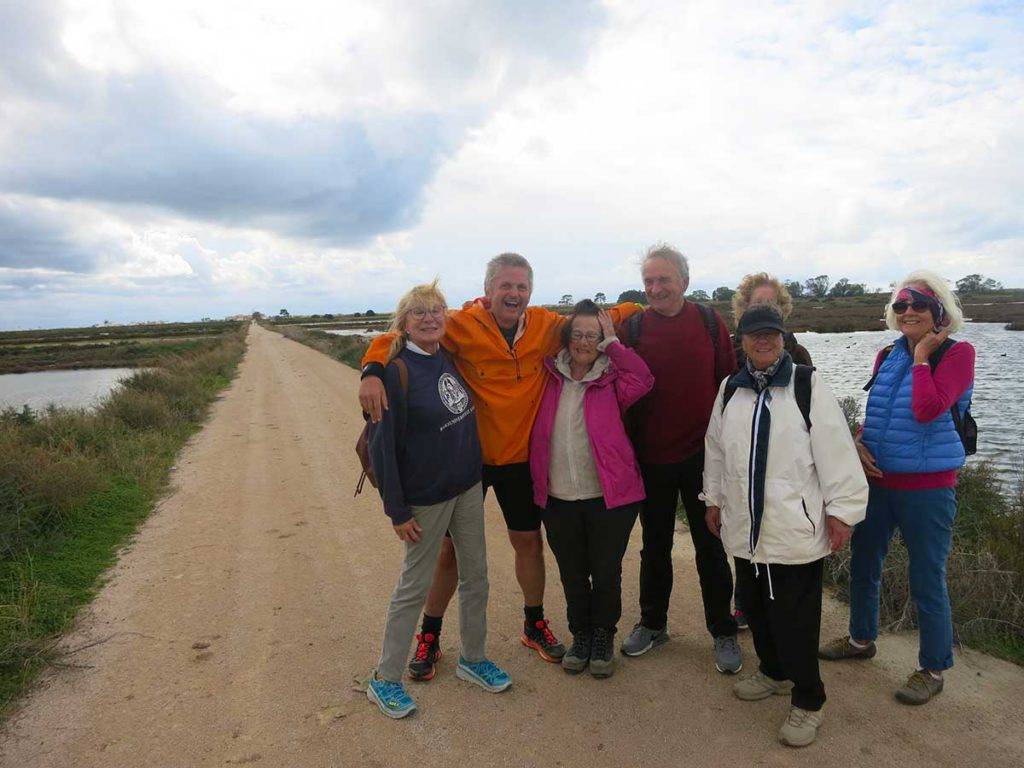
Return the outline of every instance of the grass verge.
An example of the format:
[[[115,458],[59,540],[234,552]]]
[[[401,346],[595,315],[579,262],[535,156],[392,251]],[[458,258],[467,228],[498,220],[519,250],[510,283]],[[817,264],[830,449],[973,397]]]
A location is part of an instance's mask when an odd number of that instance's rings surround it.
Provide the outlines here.
[[[961,471],[957,489],[958,508],[947,569],[955,639],[959,643],[1024,666],[1024,487],[1020,486],[1012,493],[1007,492],[990,463],[971,463]],[[917,628],[917,614],[909,590],[908,572],[909,560],[905,545],[897,532],[893,538],[884,564],[880,594],[880,626],[890,631]],[[846,548],[826,560],[826,581],[834,587],[834,595],[849,602],[850,549]]]
[[[160,367],[133,375],[96,410],[50,409],[40,414],[10,410],[0,413],[0,715],[8,713],[10,706],[48,663],[74,663],[57,657],[58,637],[70,626],[80,607],[91,599],[102,585],[101,575],[116,561],[117,553],[154,506],[164,489],[177,452],[200,425],[216,394],[229,383],[244,351],[244,329],[224,333],[214,346],[164,359]]]
[[[318,330],[295,325],[277,325],[268,323],[263,326],[288,338],[317,350],[359,371],[361,358],[369,345],[369,338],[364,336],[342,336],[331,334]]]

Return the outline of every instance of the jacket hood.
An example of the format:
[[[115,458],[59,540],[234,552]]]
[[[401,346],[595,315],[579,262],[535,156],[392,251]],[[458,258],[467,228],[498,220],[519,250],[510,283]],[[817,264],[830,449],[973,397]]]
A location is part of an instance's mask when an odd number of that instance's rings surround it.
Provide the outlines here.
[[[607,354],[601,353],[595,361],[594,365],[581,381],[581,383],[602,386],[611,381],[616,372]],[[549,374],[558,381],[572,379],[568,361],[568,350],[563,348],[557,355],[545,358],[544,365]]]

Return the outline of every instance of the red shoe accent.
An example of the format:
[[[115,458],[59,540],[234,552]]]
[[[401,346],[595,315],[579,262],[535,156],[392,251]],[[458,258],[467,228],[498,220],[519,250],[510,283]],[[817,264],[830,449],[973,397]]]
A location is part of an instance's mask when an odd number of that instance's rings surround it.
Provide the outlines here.
[[[418,643],[414,655],[414,660],[422,662],[429,661],[431,645],[436,641],[436,636],[432,633],[416,634]],[[427,673],[417,676],[410,671],[408,676],[410,680],[418,682],[426,682],[432,680],[436,674],[436,666],[438,661],[442,658],[443,654],[438,646],[432,663]]]
[[[550,663],[561,664],[561,659],[553,656],[548,653],[543,644],[531,638],[525,632],[521,634],[521,643],[526,647],[535,650],[542,659]],[[535,629],[540,632],[545,642],[551,645],[557,645],[557,640],[548,627],[548,621],[545,619],[535,621]]]

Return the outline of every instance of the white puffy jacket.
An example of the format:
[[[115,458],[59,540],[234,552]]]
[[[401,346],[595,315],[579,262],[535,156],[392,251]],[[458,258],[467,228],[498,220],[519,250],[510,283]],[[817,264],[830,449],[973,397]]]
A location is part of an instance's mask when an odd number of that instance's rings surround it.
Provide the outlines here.
[[[826,514],[852,526],[864,519],[869,488],[844,416],[829,386],[813,372],[809,432],[796,401],[792,374],[786,386],[770,386],[770,428],[764,486],[764,501],[759,535],[751,552],[753,519],[750,463],[757,395],[752,388],[738,386],[723,413],[721,404],[727,379],[720,386],[706,435],[702,498],[707,505],[721,508],[722,542],[728,554],[758,563],[803,564],[823,558],[830,553]]]

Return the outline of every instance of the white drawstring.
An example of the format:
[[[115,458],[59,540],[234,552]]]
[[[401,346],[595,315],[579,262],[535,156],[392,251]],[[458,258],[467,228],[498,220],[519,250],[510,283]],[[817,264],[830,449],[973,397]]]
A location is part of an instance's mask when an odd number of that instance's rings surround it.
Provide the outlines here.
[[[774,600],[773,588],[770,571],[770,563],[766,563],[766,569],[769,586],[769,596],[771,600]],[[759,578],[759,574],[758,563],[754,562],[755,578]]]

